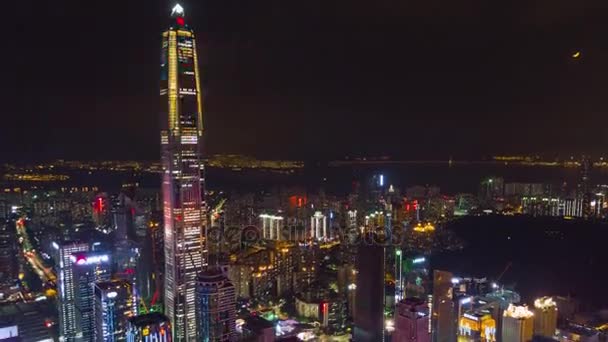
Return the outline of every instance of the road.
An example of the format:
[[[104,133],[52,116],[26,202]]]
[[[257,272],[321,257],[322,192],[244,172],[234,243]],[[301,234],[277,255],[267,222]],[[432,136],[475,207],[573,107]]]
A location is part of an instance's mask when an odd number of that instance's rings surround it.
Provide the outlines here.
[[[24,218],[21,218],[16,221],[16,228],[23,254],[26,259],[33,269],[38,275],[44,284],[48,284],[55,288],[56,282],[56,275],[51,267],[46,267],[39,253],[32,246],[26,227]]]

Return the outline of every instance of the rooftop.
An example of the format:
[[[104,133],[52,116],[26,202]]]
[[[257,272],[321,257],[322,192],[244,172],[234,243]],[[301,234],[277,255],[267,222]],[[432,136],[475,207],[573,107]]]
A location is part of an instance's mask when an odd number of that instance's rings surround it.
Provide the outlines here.
[[[157,312],[153,312],[143,315],[141,315],[133,317],[129,320],[133,325],[138,326],[143,326],[162,323],[163,322],[169,322],[169,318],[162,314]]]

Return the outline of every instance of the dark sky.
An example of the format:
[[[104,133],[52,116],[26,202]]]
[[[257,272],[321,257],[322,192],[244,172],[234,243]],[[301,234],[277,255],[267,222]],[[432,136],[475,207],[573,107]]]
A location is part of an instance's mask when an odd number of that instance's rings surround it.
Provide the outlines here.
[[[243,153],[266,157],[305,158],[387,153],[404,158],[437,158],[502,153],[603,153],[608,143],[608,0],[305,0],[183,0],[187,15],[197,33],[205,88],[206,153]],[[6,77],[2,77],[3,97],[0,149],[2,160],[27,160],[57,158],[110,159],[158,159],[158,88],[160,35],[173,2],[159,0],[109,0],[105,1],[19,0],[17,9],[5,12],[9,26],[2,49]],[[572,52],[581,50],[581,59],[571,59]]]

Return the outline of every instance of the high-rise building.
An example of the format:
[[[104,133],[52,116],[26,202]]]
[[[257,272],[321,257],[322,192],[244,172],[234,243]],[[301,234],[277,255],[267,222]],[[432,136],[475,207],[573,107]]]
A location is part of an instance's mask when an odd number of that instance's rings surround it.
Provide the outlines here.
[[[113,280],[115,281],[101,282],[94,284],[94,300],[95,336],[94,342],[110,342],[126,340],[127,323],[129,318],[137,315],[137,301],[131,284],[125,280]]]
[[[280,216],[265,214],[260,215],[262,230],[262,236],[264,239],[277,240],[281,240],[282,236],[283,227],[283,223],[284,217]]]
[[[197,49],[194,31],[188,25],[185,20],[184,10],[179,4],[172,9],[169,27],[162,35],[161,73],[160,82],[161,112],[161,140],[163,175],[162,191],[163,195],[165,265],[165,312],[172,322],[173,333],[175,341],[192,341],[196,338],[195,299],[197,275],[206,263],[205,256],[205,216],[206,208],[204,197],[203,162],[201,156],[203,129],[202,91],[197,56]]]
[[[458,328],[458,342],[496,342],[496,321],[494,320],[490,311],[485,309],[477,309],[462,313],[463,314],[459,315]]]
[[[417,298],[406,298],[398,303],[396,307],[394,325],[395,329],[392,336],[392,341],[428,342],[430,342],[431,338],[429,307],[425,301],[425,300]]]
[[[354,340],[364,342],[375,342],[384,340],[384,257],[384,247],[377,244],[372,241],[365,241],[360,244],[357,255],[357,270],[355,312],[354,321],[355,325],[354,334]],[[373,239],[370,234],[368,238]]]
[[[327,218],[321,211],[316,211],[310,220],[310,237],[317,240],[326,239],[330,237],[327,230]]]
[[[435,270],[433,277],[432,317],[433,323],[433,342],[453,342],[456,338],[456,331],[455,308],[453,298],[453,274],[445,271]]]
[[[111,272],[111,267],[110,256],[108,253],[98,252],[80,252],[72,254],[70,258],[71,260],[75,298],[74,302],[76,310],[77,331],[77,335],[82,342],[90,342],[94,341],[94,336],[95,326],[93,306],[94,302],[93,287],[94,283],[110,280]]]
[[[171,324],[168,318],[160,313],[153,312],[143,315],[133,317],[129,319],[127,329],[127,342],[172,342]]]
[[[8,221],[0,224],[0,282],[12,282],[17,276],[17,265],[15,256],[16,250],[16,234],[15,225]]]
[[[533,313],[525,306],[517,306],[510,304],[508,308],[503,313],[502,334],[501,333],[502,338],[501,342],[528,342],[532,340],[534,327],[534,320]]]
[[[22,342],[37,341],[42,342],[57,341],[57,333],[53,326],[55,321],[56,313],[55,309],[46,301],[30,301],[32,302],[3,303],[0,318],[0,341],[5,342]]]
[[[535,300],[534,305],[534,334],[546,337],[552,338],[556,335],[558,313],[557,304],[551,297],[542,297]]]
[[[234,287],[226,275],[220,269],[210,269],[199,274],[198,281],[196,308],[198,328],[198,341],[221,342],[233,340],[235,336],[236,322],[236,296]]]
[[[76,340],[78,331],[78,319],[76,309],[76,303],[77,295],[72,263],[72,255],[81,252],[87,252],[89,249],[89,245],[85,243],[73,242],[66,242],[61,245],[55,244],[52,246],[56,247],[57,254],[58,268],[59,303],[58,307],[59,311],[60,340],[68,342]]]

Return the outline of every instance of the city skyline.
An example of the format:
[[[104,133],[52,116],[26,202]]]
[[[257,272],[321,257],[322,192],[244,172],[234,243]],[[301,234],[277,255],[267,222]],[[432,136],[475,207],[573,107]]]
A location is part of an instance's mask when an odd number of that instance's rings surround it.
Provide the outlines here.
[[[344,1],[326,7],[319,1],[296,4],[268,0],[251,4],[187,1],[182,6],[189,8],[204,49],[199,49],[208,109],[205,153],[244,153],[262,157],[301,158],[339,157],[349,153],[390,154],[405,158],[426,155],[437,157],[502,153],[600,153],[606,142],[602,82],[608,72],[605,64],[607,49],[602,42],[608,28],[602,18],[607,6],[600,1],[545,1],[481,5],[469,1],[457,4]],[[28,25],[19,25],[18,16],[11,18],[30,40],[17,42],[24,53],[17,62],[26,73],[17,78],[17,101],[9,101],[6,110],[8,123],[2,128],[2,156],[9,160],[87,157],[125,159],[142,156],[152,160],[158,158],[157,82],[159,44],[165,12],[174,2],[134,0],[128,3],[106,2],[84,9],[64,1],[38,5],[26,4],[23,13],[28,13]],[[117,42],[112,38],[126,26],[144,30],[154,37],[146,40],[129,39]],[[56,34],[78,26],[79,45],[53,39]],[[11,127],[28,127],[28,137],[23,139],[22,130]]]
[[[374,342],[599,342],[608,340],[608,299],[601,265],[607,264],[608,160],[602,156],[606,119],[594,116],[608,107],[602,96],[608,49],[600,40],[608,30],[599,0],[580,5],[563,0],[536,0],[505,4],[481,3],[473,0],[404,2],[351,0],[294,2],[263,0],[250,3],[234,0],[210,1],[136,0],[79,7],[60,0],[56,6],[26,4],[16,10],[19,56],[17,91],[27,84],[31,99],[7,101],[6,111],[20,110],[4,122],[9,131],[0,142],[0,196],[0,304],[0,341],[182,342],[293,341]],[[52,116],[36,121],[24,113],[35,110]],[[88,158],[70,158],[84,152]]]

